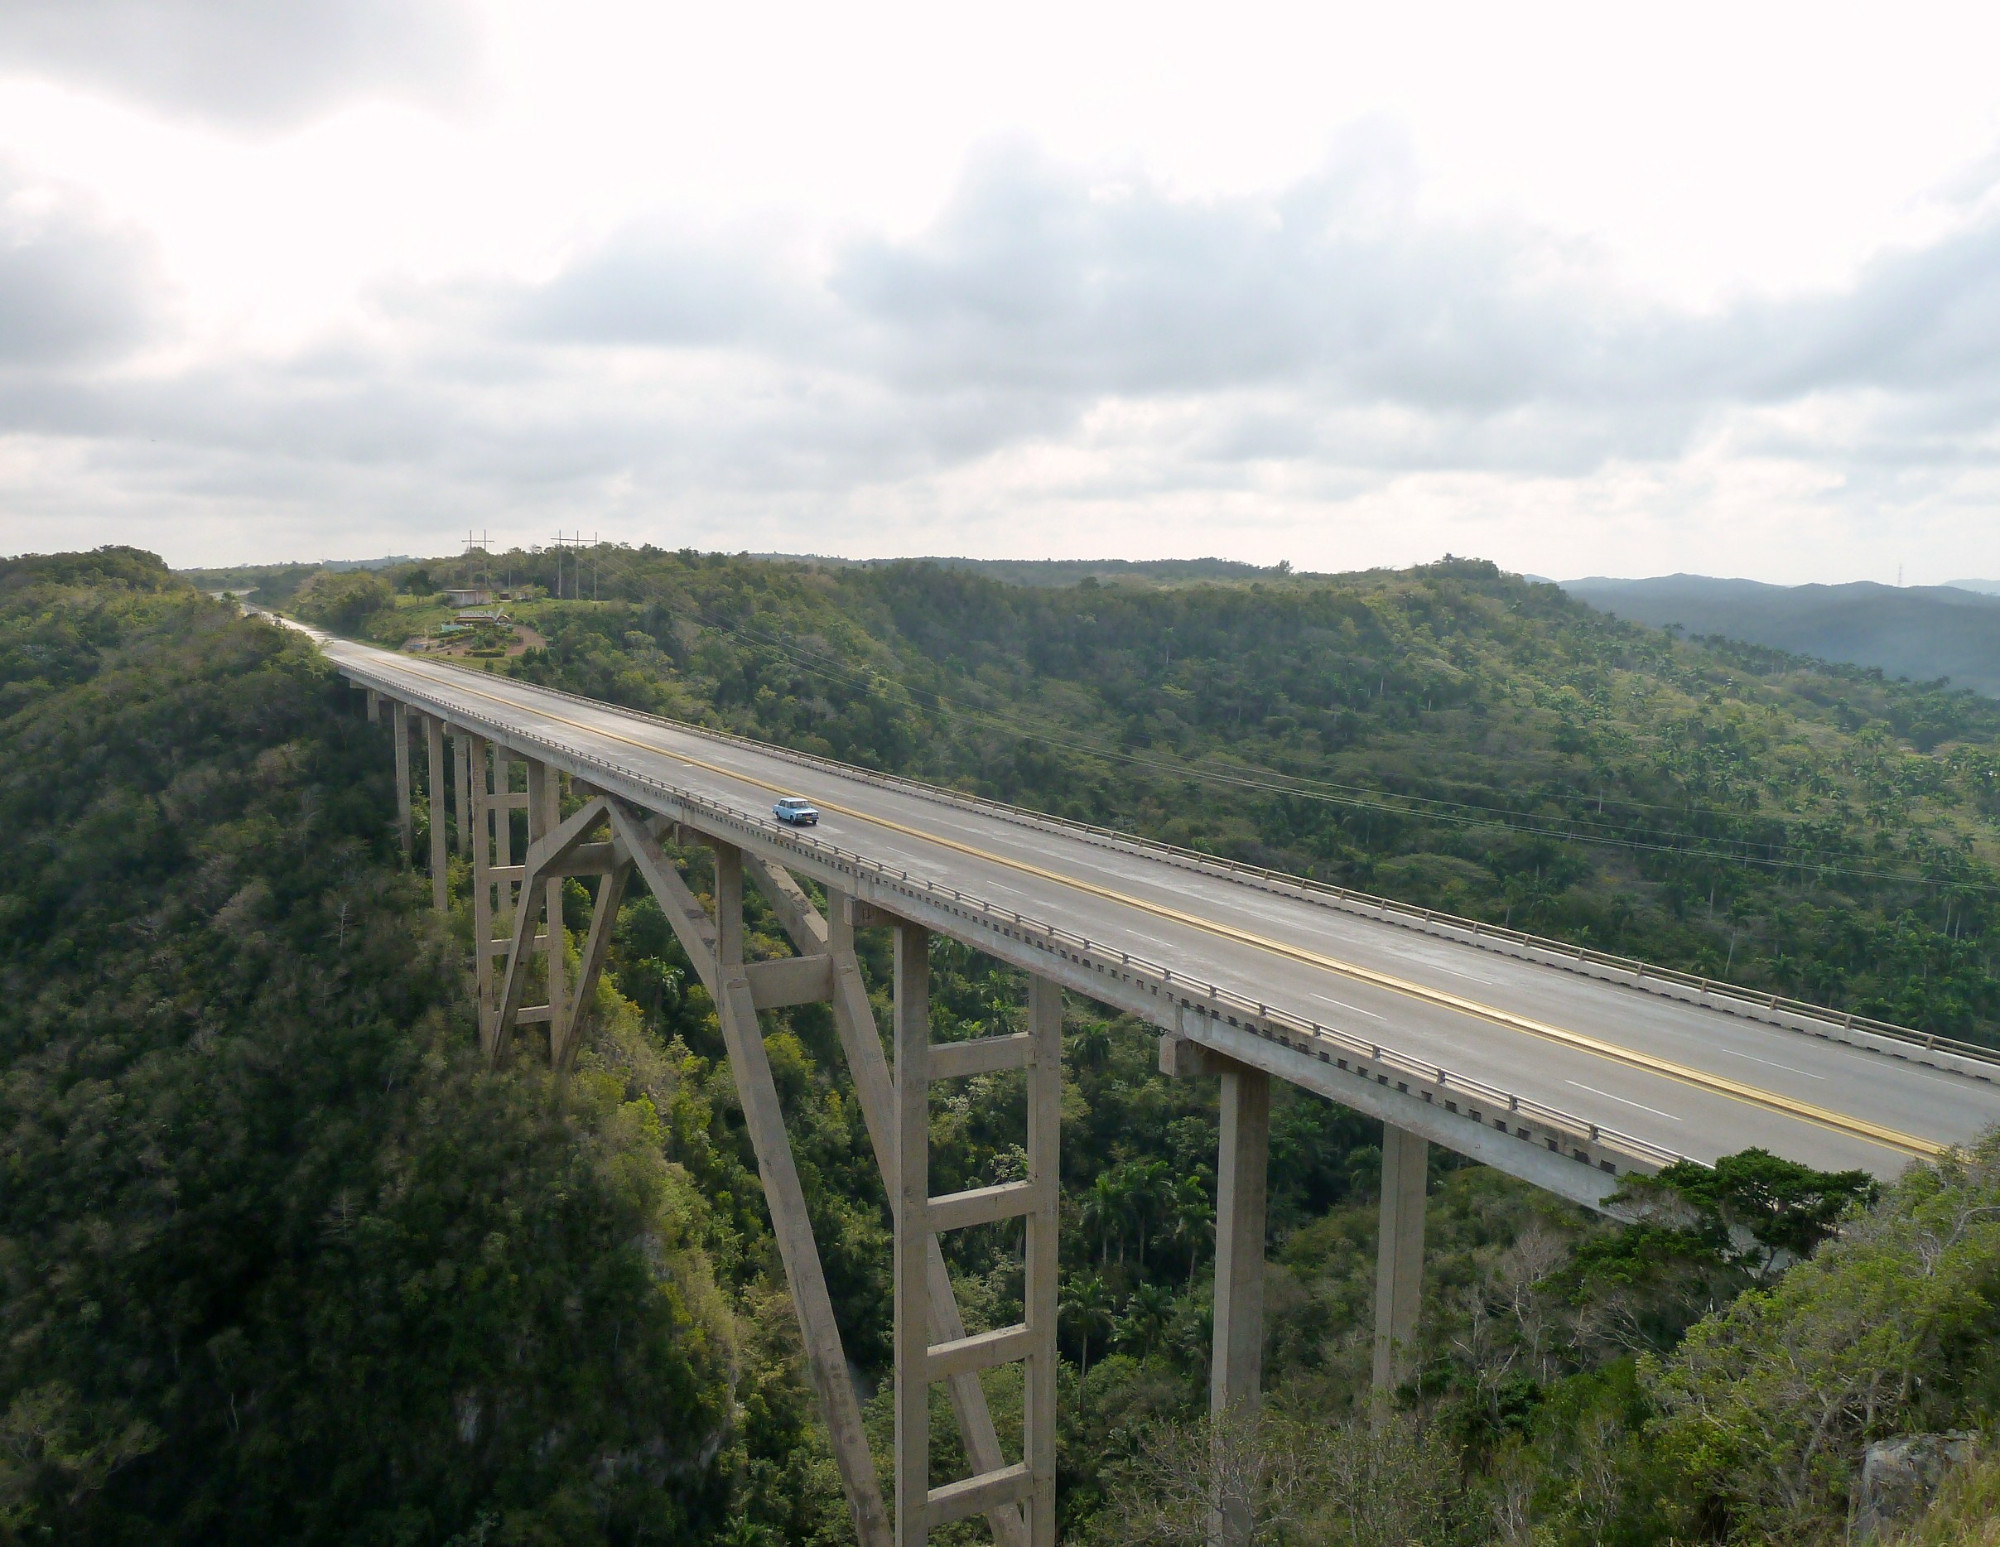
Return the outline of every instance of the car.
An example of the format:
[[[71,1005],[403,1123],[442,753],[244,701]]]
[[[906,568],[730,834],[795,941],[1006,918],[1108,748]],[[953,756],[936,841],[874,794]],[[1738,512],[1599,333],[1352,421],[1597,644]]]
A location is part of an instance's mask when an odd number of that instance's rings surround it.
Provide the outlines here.
[[[820,813],[809,801],[798,797],[782,797],[773,806],[773,814],[778,821],[798,826],[817,825]]]

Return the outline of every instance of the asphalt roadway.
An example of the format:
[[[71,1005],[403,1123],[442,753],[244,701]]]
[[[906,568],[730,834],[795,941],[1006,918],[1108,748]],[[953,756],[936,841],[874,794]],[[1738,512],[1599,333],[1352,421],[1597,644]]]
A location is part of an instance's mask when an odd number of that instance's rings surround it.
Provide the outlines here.
[[[807,768],[775,751],[674,728],[641,716],[457,666],[321,637],[326,656],[404,700],[451,717],[452,709],[582,751],[689,793],[767,816],[777,795],[804,795],[822,811],[818,836],[847,850],[1069,930],[1261,1002],[1705,1162],[1754,1144],[1817,1167],[1860,1167],[1887,1179],[1940,1147],[1965,1143],[2000,1121],[2000,1084],[1432,935],[1169,863],[1165,858],[828,768]]]

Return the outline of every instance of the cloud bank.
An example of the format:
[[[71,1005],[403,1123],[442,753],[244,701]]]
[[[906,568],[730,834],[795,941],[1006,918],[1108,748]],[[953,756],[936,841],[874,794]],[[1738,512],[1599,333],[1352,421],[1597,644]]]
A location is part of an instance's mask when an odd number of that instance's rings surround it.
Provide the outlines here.
[[[983,152],[935,220],[910,236],[822,234],[765,223],[699,231],[657,222],[617,231],[535,284],[476,279],[382,287],[361,323],[279,356],[213,350],[162,368],[164,282],[136,242],[76,211],[0,194],[0,473],[31,546],[91,510],[119,522],[203,520],[200,556],[423,546],[475,525],[533,540],[578,523],[627,540],[844,551],[1126,552],[1217,547],[1324,568],[1470,546],[1535,569],[1585,568],[1604,533],[1671,552],[1707,534],[1796,579],[1898,523],[1911,535],[1966,529],[1948,566],[2000,568],[1984,519],[2000,437],[2000,219],[1982,205],[1928,245],[1881,254],[1836,290],[1681,310],[1629,289],[1590,246],[1507,218],[1447,219],[1423,212],[1408,155],[1366,135],[1309,178],[1261,197],[1190,198],[1142,177],[1096,180],[1017,144]],[[1500,540],[1532,508],[1546,547],[1505,551]],[[146,89],[193,92],[185,63]]]
[[[377,93],[443,101],[463,88],[473,35],[469,20],[452,0],[95,0],[10,0],[0,8],[0,69],[40,75],[101,89],[171,115],[185,116],[236,129],[264,130],[303,123],[356,96]]]

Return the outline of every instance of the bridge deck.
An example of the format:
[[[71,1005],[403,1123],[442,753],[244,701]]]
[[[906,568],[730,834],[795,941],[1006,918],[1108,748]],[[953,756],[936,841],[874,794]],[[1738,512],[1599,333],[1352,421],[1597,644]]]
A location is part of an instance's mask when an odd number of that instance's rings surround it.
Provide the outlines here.
[[[804,794],[822,809],[816,840],[1028,919],[1052,920],[1110,954],[1129,953],[1185,979],[1407,1059],[1434,1065],[1676,1154],[1706,1160],[1755,1144],[1820,1167],[1862,1167],[1887,1178],[1930,1147],[1967,1141],[2000,1120],[2000,1067],[1840,1039],[1837,1025],[1775,1025],[1465,940],[1429,933],[1050,824],[854,771],[804,764],[792,753],[716,737],[494,676],[326,638],[324,651],[353,680],[472,728],[571,749],[599,767],[753,815],[779,846],[800,841],[767,819],[776,794]],[[1345,1100],[1338,1082],[1287,1043],[1282,1051],[1252,1050],[1272,1070]],[[1131,990],[1098,995],[1169,1025],[1154,984],[1149,1002]],[[1195,1034],[1217,1046],[1242,1042],[1219,1018]],[[1491,1145],[1457,1143],[1428,1124],[1439,1141],[1491,1160]],[[1370,1094],[1353,1104],[1391,1116]]]

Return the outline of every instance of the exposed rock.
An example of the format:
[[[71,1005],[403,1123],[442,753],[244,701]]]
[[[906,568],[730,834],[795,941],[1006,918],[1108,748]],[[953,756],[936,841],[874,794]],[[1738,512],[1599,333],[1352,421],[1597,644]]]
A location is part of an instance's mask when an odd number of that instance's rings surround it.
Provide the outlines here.
[[[1928,1505],[1948,1469],[1970,1459],[1978,1446],[1975,1434],[1960,1432],[1898,1436],[1867,1445],[1851,1508],[1850,1541],[1856,1544],[1875,1542],[1891,1529],[1914,1520]]]

